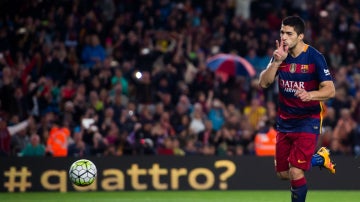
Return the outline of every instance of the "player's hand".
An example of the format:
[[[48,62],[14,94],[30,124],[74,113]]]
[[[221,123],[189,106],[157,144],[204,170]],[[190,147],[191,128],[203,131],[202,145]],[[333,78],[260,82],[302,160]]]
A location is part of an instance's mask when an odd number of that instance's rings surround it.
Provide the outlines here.
[[[273,54],[274,60],[275,58],[275,62],[281,62],[286,59],[286,58],[288,54],[288,46],[285,46],[283,41],[281,40],[280,39],[280,44],[278,40],[276,40],[276,49]]]
[[[307,102],[312,100],[312,96],[310,92],[306,91],[306,90],[299,87],[298,86],[294,95],[300,99],[304,102]]]

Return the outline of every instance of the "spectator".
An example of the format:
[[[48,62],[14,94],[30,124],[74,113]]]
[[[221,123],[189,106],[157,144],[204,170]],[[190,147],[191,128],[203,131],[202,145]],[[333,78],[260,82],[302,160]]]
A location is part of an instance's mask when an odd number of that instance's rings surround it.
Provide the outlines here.
[[[335,98],[332,100],[331,105],[335,109],[335,113],[336,119],[339,119],[340,117],[340,113],[341,109],[349,109],[351,106],[351,97],[347,94],[347,90],[346,86],[342,85],[344,86],[339,86],[336,90]]]
[[[212,105],[208,113],[208,119],[212,122],[213,130],[217,131],[222,127],[225,122],[225,121],[228,116],[228,113],[225,104],[221,102],[221,100],[217,98],[215,98],[212,103]]]
[[[30,143],[27,144],[25,148],[21,151],[20,156],[24,156],[22,157],[29,156],[45,156],[46,152],[46,148],[45,145],[40,142],[40,138],[38,134],[32,134],[30,137]]]
[[[253,98],[251,101],[250,105],[246,106],[244,110],[244,114],[249,120],[251,126],[253,130],[258,130],[259,128],[259,124],[260,122],[266,114],[266,108],[262,106],[259,99],[257,98]]]
[[[99,66],[101,64],[100,63],[104,62],[106,55],[105,49],[104,48],[100,43],[99,36],[95,34],[91,34],[86,37],[87,41],[87,43],[82,51],[82,53],[81,57],[86,67],[90,68],[94,68],[95,65]]]
[[[25,148],[28,143],[30,143],[30,138],[28,134],[27,128],[24,128],[11,136],[11,149],[12,147],[11,155],[12,155],[16,156],[20,154],[23,149]]]
[[[176,132],[179,142],[180,140],[180,145],[183,147],[185,144],[186,139],[192,134],[193,134],[191,130],[190,125],[191,120],[189,116],[190,115],[185,114],[181,116],[181,119],[179,125],[173,125],[175,126],[177,131]]]
[[[201,154],[198,147],[197,148],[196,142],[197,142],[195,137],[192,135],[193,136],[188,136],[185,142],[185,144],[183,149],[185,153],[186,156],[197,155]]]
[[[4,112],[0,112],[0,156],[8,156],[12,155],[11,151],[17,147],[12,148],[11,145],[11,140],[13,135],[27,128],[29,124],[32,120],[32,116],[28,119],[10,126],[8,126],[7,116]],[[16,145],[19,147],[20,143]],[[21,147],[17,149],[22,149]],[[17,152],[15,152],[16,154],[17,156]]]
[[[201,107],[200,103],[196,103],[195,102],[193,111],[191,115],[190,128],[191,133],[195,134],[196,135],[205,130],[205,125],[204,123],[205,119],[205,115],[203,111],[202,106]]]
[[[158,145],[157,154],[160,155],[173,155],[175,154],[173,142],[171,139],[171,137],[165,137],[163,140],[162,144],[159,147]]]
[[[351,118],[351,113],[349,109],[348,108],[344,108],[340,110],[340,119],[338,120],[333,132],[333,136],[331,144],[331,149],[334,153],[343,154],[350,154],[352,153],[352,149],[354,142],[353,142],[357,132],[356,123],[352,117]]]
[[[352,100],[350,111],[352,112],[352,116],[355,121],[356,121],[359,126],[360,126],[360,115],[359,117],[360,111],[360,92],[359,89],[356,93],[355,97]]]
[[[190,110],[191,104],[187,96],[185,95],[181,95],[177,104],[170,118],[171,123],[175,130],[177,134],[181,133],[182,131],[187,129],[188,127],[188,125],[187,120],[184,120],[184,117],[187,117]]]
[[[51,128],[49,132],[49,136],[47,140],[46,149],[47,154],[54,157],[64,157],[68,155],[68,145],[69,141],[70,133],[69,129],[67,127],[63,127],[58,124],[55,123]]]
[[[258,56],[255,48],[250,48],[248,51],[248,52],[245,58],[251,63],[249,64],[252,64],[256,71],[257,72],[261,72],[261,68],[259,64],[260,62],[260,57]]]
[[[214,145],[214,139],[218,130],[214,130],[213,127],[213,122],[210,120],[206,120],[205,123],[205,129],[198,134],[198,139],[199,143],[200,143],[205,146],[206,145]]]
[[[274,156],[275,154],[276,135],[276,131],[274,128],[275,124],[271,121],[266,121],[265,125],[258,131],[260,132],[255,135],[254,145],[255,153],[257,156]]]
[[[69,101],[72,100],[72,99],[76,92],[76,85],[75,85],[73,80],[72,79],[68,79],[70,80],[67,80],[65,85],[66,86],[62,87],[61,92],[61,98],[65,103],[65,101]]]
[[[153,96],[153,86],[151,78],[151,74],[148,72],[143,72],[139,74],[138,73],[138,77],[136,81],[136,96],[135,98],[139,104],[148,104],[153,103],[154,99]]]
[[[181,147],[180,142],[178,138],[174,137],[173,139],[172,137],[173,151],[174,155],[179,156],[185,156],[185,152],[184,151]]]
[[[15,104],[16,104],[15,94],[14,79],[15,79],[10,68],[6,67],[2,69],[2,80],[0,90],[0,97],[1,109],[5,112],[9,114],[9,116],[15,115],[17,112]]]
[[[68,146],[68,151],[67,156],[74,157],[82,157],[89,156],[90,154],[90,148],[83,140],[83,132],[80,127],[76,127],[73,132],[72,143],[71,142]]]
[[[65,71],[67,65],[65,59],[66,53],[67,55],[65,48],[64,50],[63,44],[59,44],[58,46],[52,47],[52,49],[46,59],[44,65],[42,69],[42,76],[48,77],[52,79],[55,83],[61,80]]]
[[[105,135],[105,139],[107,144],[110,145],[114,145],[115,147],[116,148],[119,143],[120,139],[120,132],[119,127],[114,123],[116,122],[111,122],[108,130],[104,133]]]
[[[134,136],[132,140],[131,140],[134,146],[135,145],[138,154],[143,155],[151,155],[156,154],[154,142],[154,140],[156,141],[155,137],[152,136],[151,132],[153,123],[152,122],[148,120],[144,120],[141,124],[139,123],[135,125],[134,130]]]
[[[128,95],[129,93],[129,86],[128,82],[123,76],[122,70],[120,68],[116,68],[115,71],[115,75],[111,78],[111,82],[112,86],[117,86],[115,85],[120,84],[121,88],[121,93],[125,95]]]
[[[323,122],[322,130],[322,134],[318,139],[318,146],[324,146],[330,148],[333,137],[333,132],[338,120],[336,119],[335,114],[335,109],[332,107],[328,106],[326,109],[326,111]]]
[[[90,132],[93,134],[92,139],[93,137],[90,147],[90,152],[92,156],[102,156],[105,152],[108,145],[106,141],[99,132],[95,131]],[[84,135],[88,135],[90,134],[86,134]]]
[[[234,128],[224,126],[218,131],[214,139],[216,145],[218,145],[218,155],[234,155],[235,153],[235,149],[238,144],[238,137],[236,129]]]
[[[340,48],[339,44],[333,44],[331,48],[329,53],[329,57],[330,61],[329,60],[330,67],[335,68],[339,68],[343,63],[343,57],[340,51],[341,48]]]
[[[169,143],[166,145],[165,145],[164,140],[175,135],[175,131],[171,125],[170,122],[170,114],[167,112],[165,112],[161,115],[160,120],[159,120],[155,123],[151,131],[151,134],[154,140],[156,140],[155,143],[158,146],[162,145],[165,146],[169,146],[171,144]]]

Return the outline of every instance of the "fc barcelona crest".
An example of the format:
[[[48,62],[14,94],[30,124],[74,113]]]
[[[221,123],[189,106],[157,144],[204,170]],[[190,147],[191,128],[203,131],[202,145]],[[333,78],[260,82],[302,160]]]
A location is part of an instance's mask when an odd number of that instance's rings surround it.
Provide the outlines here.
[[[294,73],[296,70],[296,64],[295,63],[291,63],[289,67],[289,69],[290,73]]]
[[[307,73],[309,70],[309,66],[307,65],[301,65],[301,72],[303,73]]]

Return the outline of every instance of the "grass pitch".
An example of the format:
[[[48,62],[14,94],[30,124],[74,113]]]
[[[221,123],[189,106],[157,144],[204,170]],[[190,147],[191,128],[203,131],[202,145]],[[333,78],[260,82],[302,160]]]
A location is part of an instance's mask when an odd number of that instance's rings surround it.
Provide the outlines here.
[[[144,191],[140,192],[132,191],[127,192],[121,191],[117,192],[70,192],[66,193],[50,192],[17,193],[0,193],[0,200],[6,202],[290,202],[290,191]],[[360,191],[325,191],[309,190],[307,197],[307,201],[314,202],[324,202],[335,201],[352,202],[359,201],[360,197]]]

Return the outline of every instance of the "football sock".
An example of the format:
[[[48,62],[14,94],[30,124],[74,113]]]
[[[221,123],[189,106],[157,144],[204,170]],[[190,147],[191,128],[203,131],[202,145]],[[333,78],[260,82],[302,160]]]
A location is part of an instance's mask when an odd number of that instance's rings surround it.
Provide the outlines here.
[[[300,178],[302,179],[295,180],[291,180],[291,198],[292,202],[305,202],[306,197],[307,193],[307,189],[306,180],[305,178]]]
[[[312,157],[311,162],[312,167],[317,166],[322,166],[324,163],[324,158],[318,154],[314,154]]]
[[[294,202],[305,202],[307,191],[307,187],[308,186],[304,185],[303,186],[295,188],[291,188],[291,201]]]

